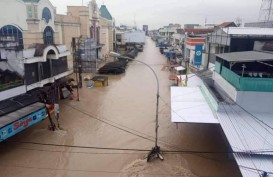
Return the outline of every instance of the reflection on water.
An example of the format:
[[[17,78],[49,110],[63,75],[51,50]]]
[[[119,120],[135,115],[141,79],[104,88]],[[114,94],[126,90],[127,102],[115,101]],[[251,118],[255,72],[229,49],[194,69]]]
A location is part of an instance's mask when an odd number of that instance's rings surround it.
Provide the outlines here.
[[[80,89],[80,102],[68,100],[61,101],[61,125],[64,130],[60,130],[53,132],[47,130],[47,120],[15,136],[12,140],[83,146],[124,148],[135,149],[151,149],[154,145],[156,89],[156,81],[151,71],[143,64],[134,62],[129,65],[126,74],[114,76],[109,76],[109,87],[87,89],[87,88]],[[177,176],[193,177],[198,176],[232,177],[241,176],[234,161],[227,159],[227,154],[163,154],[165,160],[146,163],[145,157],[146,153],[127,151],[114,151],[80,148],[58,147],[12,143],[2,143],[0,151],[0,168],[3,176],[18,177],[88,177],[92,176],[101,177],[122,177]],[[166,64],[166,60],[152,41],[147,39],[144,51],[138,55],[137,59],[148,63],[156,72],[159,78],[160,85],[159,144],[163,150],[185,150],[212,151],[227,151],[225,142],[220,134],[220,128],[216,125],[172,124],[170,118],[170,86],[174,83],[168,80],[169,71],[161,71],[162,66]]]

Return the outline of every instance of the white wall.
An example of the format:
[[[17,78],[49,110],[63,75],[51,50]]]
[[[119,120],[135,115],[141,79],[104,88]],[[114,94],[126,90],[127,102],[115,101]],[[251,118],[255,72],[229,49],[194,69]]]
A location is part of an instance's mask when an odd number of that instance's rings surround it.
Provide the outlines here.
[[[11,70],[9,71],[15,72],[21,76],[24,77],[24,66],[23,55],[23,51],[7,50],[1,50],[1,56],[3,59],[7,59],[7,62],[0,62],[0,69],[4,71],[7,70]]]
[[[27,30],[28,28],[26,21],[27,17],[26,7],[24,3],[20,0],[0,0],[0,28],[6,25],[8,25],[12,24],[19,27],[23,30]]]
[[[239,91],[237,95],[237,104],[238,104],[248,110],[250,110],[254,112],[267,113],[273,113],[272,104],[273,97],[273,93],[271,92],[253,92]]]
[[[125,38],[125,42],[130,43],[145,43],[146,35],[144,31],[133,31],[131,32],[125,32],[124,36]]]
[[[216,72],[214,72],[213,78],[214,76],[215,85],[216,87],[222,89],[220,90],[225,91],[228,96],[234,101],[238,100],[237,99],[237,93],[238,93],[235,87],[234,87],[220,75]]]
[[[38,18],[40,21],[39,27],[41,32],[43,32],[46,27],[46,26],[50,26],[53,30],[55,33],[56,31],[54,22],[55,16],[54,11],[54,7],[49,0],[40,0],[40,3],[39,1],[37,9],[38,13],[37,11],[38,15]],[[51,12],[52,20],[50,20],[48,24],[47,24],[45,20],[42,20],[42,12],[45,7],[49,8],[50,12]]]
[[[26,86],[24,86],[26,85],[22,86],[11,89],[5,91],[1,91],[0,94],[0,101],[10,98],[14,97],[21,94],[26,93]]]

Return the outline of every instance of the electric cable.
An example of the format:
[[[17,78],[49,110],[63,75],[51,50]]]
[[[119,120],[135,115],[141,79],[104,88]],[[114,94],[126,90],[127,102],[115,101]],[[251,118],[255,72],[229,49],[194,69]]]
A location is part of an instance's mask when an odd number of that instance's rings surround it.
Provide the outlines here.
[[[250,115],[252,116],[250,117],[252,117],[258,121],[266,126],[272,130],[273,130],[273,126],[272,128],[271,126],[267,124],[256,116],[251,113],[241,106],[237,104],[235,105],[237,105],[246,112]]]
[[[250,129],[243,124],[240,125],[242,126],[249,130],[249,131],[253,131],[257,133],[257,135],[255,135],[256,137],[260,139],[260,138],[264,140],[264,142],[267,142],[271,147],[272,145],[272,149],[273,149],[273,145],[262,135],[258,132],[256,128],[254,127],[240,115],[239,114],[235,109],[235,108],[232,107],[234,106],[230,106],[231,109],[240,117],[241,117],[241,118],[250,128]],[[273,135],[270,131],[269,133],[272,135]],[[260,137],[257,137],[258,134]],[[264,128],[262,125],[260,126]]]
[[[148,152],[151,150],[147,149],[143,149],[129,148],[124,148],[106,147],[87,146],[73,145],[66,145],[50,143],[29,142],[27,142],[29,141],[12,141],[10,140],[5,142],[12,143],[24,144],[37,145],[43,146],[60,147],[84,149],[106,150],[109,151],[123,151]],[[207,151],[189,150],[163,150],[164,153],[175,154],[231,154],[235,153],[235,152],[229,151]],[[244,151],[240,152],[236,152],[236,153],[248,153]],[[259,151],[261,153],[265,151]],[[48,150],[43,150],[46,151]],[[273,152],[273,151],[269,151],[272,152]],[[268,152],[267,150],[266,152]]]
[[[91,118],[102,122],[108,125],[118,129],[125,132],[141,138],[148,140],[152,142],[154,142],[154,137],[153,137],[150,135],[148,135],[143,133],[130,128],[119,124],[109,120],[110,119],[106,119],[104,120],[92,115],[81,110],[80,109],[67,104],[65,105],[67,106],[82,113],[83,114],[84,114]],[[159,140],[160,143],[165,145],[169,147],[177,149],[177,147],[175,147],[175,146],[165,142],[161,140]],[[130,131],[129,131],[125,129],[129,129],[138,133],[140,133],[138,134],[134,133]],[[140,135],[138,135],[141,134],[146,135],[144,136]],[[146,136],[148,136],[151,138],[145,137]],[[117,127],[120,126],[124,128]],[[112,123],[108,123],[111,122],[113,123],[111,124]],[[114,125],[112,124],[116,124],[116,125]],[[116,126],[117,124],[119,126]],[[108,122],[106,121],[110,121]]]
[[[239,167],[240,167],[251,170],[255,170],[256,172],[256,169],[250,167],[242,166],[244,165],[239,165]],[[267,172],[263,170],[259,169],[257,169],[261,172],[265,172],[269,174],[273,174],[273,172]]]
[[[241,137],[233,122],[229,116],[227,111],[224,105],[222,104],[223,107],[226,114],[228,118],[231,123],[231,124],[237,135],[242,143],[242,145],[243,145],[245,149],[247,149],[244,144],[243,142],[244,142],[243,140],[244,139],[247,146],[248,146],[248,145],[244,136],[244,134],[243,134],[241,129],[239,127],[240,132],[242,133],[243,137],[243,139]],[[254,166],[256,170],[260,177],[260,175],[261,175],[252,159],[251,154],[252,153],[248,153],[246,154],[250,157],[252,165]],[[249,147],[248,148],[249,150]]]

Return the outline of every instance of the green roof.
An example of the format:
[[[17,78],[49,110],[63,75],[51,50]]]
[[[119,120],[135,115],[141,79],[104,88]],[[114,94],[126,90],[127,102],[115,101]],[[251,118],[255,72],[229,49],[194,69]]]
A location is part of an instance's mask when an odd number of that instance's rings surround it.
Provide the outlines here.
[[[100,7],[100,13],[102,17],[108,19],[108,20],[112,20],[113,19],[110,13],[106,7],[107,6],[103,5]]]

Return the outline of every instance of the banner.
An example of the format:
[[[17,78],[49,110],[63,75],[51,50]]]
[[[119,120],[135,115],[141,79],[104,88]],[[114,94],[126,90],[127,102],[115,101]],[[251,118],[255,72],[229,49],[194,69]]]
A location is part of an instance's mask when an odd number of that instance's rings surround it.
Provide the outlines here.
[[[200,66],[202,63],[202,57],[203,45],[196,45],[195,48],[195,54],[194,65]]]
[[[8,125],[1,128],[0,131],[0,142],[18,133],[34,124],[35,124],[46,118],[46,109],[44,108],[33,113],[18,120]]]

